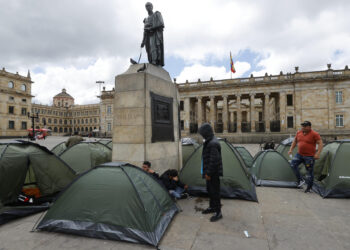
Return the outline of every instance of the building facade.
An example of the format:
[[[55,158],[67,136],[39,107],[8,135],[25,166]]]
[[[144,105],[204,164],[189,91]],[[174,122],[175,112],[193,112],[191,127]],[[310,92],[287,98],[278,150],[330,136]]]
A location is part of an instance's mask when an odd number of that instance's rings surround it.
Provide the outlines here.
[[[190,136],[196,134],[199,126],[205,122],[209,122],[214,128],[219,137],[227,138],[232,141],[239,142],[256,142],[263,141],[268,136],[278,140],[289,134],[294,135],[303,120],[310,120],[313,128],[325,136],[341,138],[348,137],[350,133],[350,71],[347,66],[342,70],[333,70],[329,63],[326,71],[308,72],[300,72],[296,66],[294,73],[275,75],[266,74],[262,77],[256,77],[233,79],[203,81],[179,83],[178,87],[181,97],[180,101],[182,136]]]
[[[15,74],[8,72],[3,68],[0,72],[0,137],[24,136],[28,134],[27,130],[31,125],[30,119],[28,117],[28,112],[30,112],[32,104],[31,85],[32,83],[29,71],[27,77],[19,75],[18,72]]]
[[[311,121],[313,128],[329,139],[339,138],[350,138],[350,71],[347,66],[341,70],[333,70],[328,63],[326,71],[302,72],[296,66],[294,73],[271,75],[266,74],[262,77],[254,77],[218,80],[187,82],[177,84],[180,95],[180,120],[182,136],[198,137],[198,127],[205,122],[209,122],[214,128],[218,136],[238,143],[261,142],[269,138],[273,138],[277,141],[289,135],[293,135],[300,127],[300,123],[305,120]],[[21,76],[7,72],[3,69],[0,73],[0,136],[25,136],[32,123],[27,116],[27,112],[38,113],[39,117],[36,121],[36,128],[49,128],[54,135],[72,134],[76,132],[86,135],[92,132],[101,136],[112,137],[113,123],[114,90],[101,90],[99,104],[75,105],[73,97],[65,90],[53,97],[53,105],[44,105],[31,103],[31,80],[29,72],[27,77]]]

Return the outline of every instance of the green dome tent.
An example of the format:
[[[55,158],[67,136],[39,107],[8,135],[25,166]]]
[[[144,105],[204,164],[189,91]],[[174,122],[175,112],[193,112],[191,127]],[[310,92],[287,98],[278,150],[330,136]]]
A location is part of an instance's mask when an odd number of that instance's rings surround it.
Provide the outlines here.
[[[257,198],[254,184],[248,171],[245,166],[243,161],[239,154],[230,144],[223,140],[220,140],[222,160],[223,162],[223,177],[220,178],[221,190],[221,197],[236,198],[254,201],[257,201]],[[206,181],[202,178],[201,171],[201,161],[203,145],[201,144],[191,156],[180,171],[180,177],[181,181],[189,186],[188,192],[193,195],[198,195],[207,194],[206,187]]]
[[[276,151],[280,153],[289,161],[291,160],[290,155],[289,157],[288,152],[293,142],[294,138],[295,137],[291,137],[284,140],[277,146]],[[292,155],[294,156],[298,151],[298,147],[296,146],[293,150]]]
[[[61,194],[38,225],[37,229],[42,230],[68,233],[91,237],[107,239],[127,241],[137,243],[143,243],[157,246],[167,227],[178,210],[174,202],[169,195],[167,190],[150,175],[139,168],[127,163],[117,162],[111,162],[96,167],[84,173],[63,192]]]
[[[54,196],[60,191],[64,189],[75,177],[75,172],[65,163],[45,147],[39,145],[34,143],[21,141],[2,144],[0,144],[0,204],[2,204],[0,211],[0,224],[6,223],[7,221],[45,210],[49,207],[47,201],[51,201]],[[35,191],[36,197],[33,204],[27,203],[22,203],[18,201],[18,197],[22,192],[27,195],[28,190]]]
[[[113,144],[112,140],[108,139],[100,139],[98,142],[103,144],[107,146],[111,149],[113,148]]]
[[[244,162],[246,166],[246,167],[251,168],[253,163],[254,159],[250,153],[245,147],[241,146],[233,146],[237,151],[240,155]]]
[[[256,185],[261,186],[290,187],[297,187],[297,179],[290,165],[286,159],[279,152],[272,150],[264,150],[266,151],[261,151],[256,155],[251,169],[251,173],[256,184]]]
[[[66,142],[61,142],[51,149],[51,150],[54,154],[58,156],[64,151],[67,149]]]
[[[190,138],[183,138],[181,139],[182,147],[182,163],[183,167],[184,165],[193,152],[199,147],[199,145],[194,139]]]
[[[87,142],[83,141],[68,148],[64,151],[60,153],[59,157],[64,161],[78,174],[90,169],[98,165],[106,162],[110,162],[112,157],[112,150],[104,144],[97,142]]]
[[[314,184],[312,190],[320,194],[324,198],[349,198],[350,196],[350,140],[343,140],[341,141],[336,141],[328,143],[323,149],[321,154],[320,159],[316,160],[314,167]]]

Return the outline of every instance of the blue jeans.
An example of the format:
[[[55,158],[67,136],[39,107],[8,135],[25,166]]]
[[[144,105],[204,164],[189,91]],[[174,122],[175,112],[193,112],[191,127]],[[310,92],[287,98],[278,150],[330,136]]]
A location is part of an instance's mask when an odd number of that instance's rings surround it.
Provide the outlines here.
[[[177,186],[175,190],[169,190],[170,195],[178,199],[182,198],[181,197],[182,192],[183,193],[185,189],[178,186]]]
[[[309,176],[306,180],[307,186],[308,189],[312,188],[314,176],[313,169],[314,163],[315,161],[313,156],[303,156],[298,153],[293,157],[293,158],[291,162],[291,166],[298,180],[298,182],[300,182],[302,178],[298,167],[302,163],[304,163],[305,166]]]

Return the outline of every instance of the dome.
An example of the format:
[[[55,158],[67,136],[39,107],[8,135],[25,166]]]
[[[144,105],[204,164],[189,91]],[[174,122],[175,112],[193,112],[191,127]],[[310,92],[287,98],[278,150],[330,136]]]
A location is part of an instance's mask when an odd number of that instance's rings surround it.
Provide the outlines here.
[[[58,94],[53,97],[55,98],[60,97],[64,97],[74,99],[72,96],[67,93],[65,88],[63,88],[61,93]]]

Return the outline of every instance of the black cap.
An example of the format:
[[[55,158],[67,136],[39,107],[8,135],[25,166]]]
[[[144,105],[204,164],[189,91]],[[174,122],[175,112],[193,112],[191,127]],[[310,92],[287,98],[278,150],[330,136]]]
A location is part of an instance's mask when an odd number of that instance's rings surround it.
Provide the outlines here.
[[[307,126],[311,126],[312,125],[310,121],[303,121],[305,122],[301,123],[301,126],[306,127]]]

